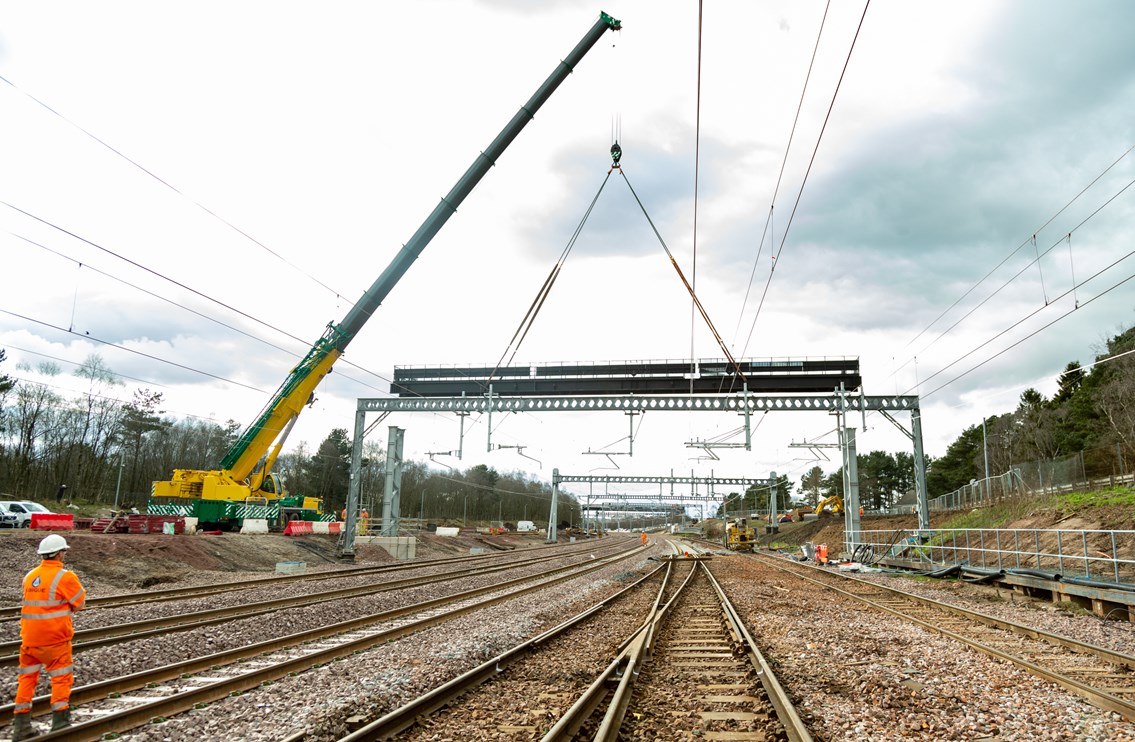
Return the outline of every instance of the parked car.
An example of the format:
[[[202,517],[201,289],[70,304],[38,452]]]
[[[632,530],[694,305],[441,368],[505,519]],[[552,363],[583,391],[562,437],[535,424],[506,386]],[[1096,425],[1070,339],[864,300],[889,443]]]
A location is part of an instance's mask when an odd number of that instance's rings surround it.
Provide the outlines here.
[[[30,528],[32,513],[52,513],[49,509],[38,503],[30,501],[0,501],[0,527],[9,528]]]

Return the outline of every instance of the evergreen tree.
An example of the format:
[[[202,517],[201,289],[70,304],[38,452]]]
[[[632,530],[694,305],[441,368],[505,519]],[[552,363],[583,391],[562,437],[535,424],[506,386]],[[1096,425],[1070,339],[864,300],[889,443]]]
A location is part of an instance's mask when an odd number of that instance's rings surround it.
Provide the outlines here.
[[[806,504],[814,507],[821,497],[824,476],[822,470],[819,466],[815,466],[802,476],[800,484],[801,490]]]
[[[308,461],[305,473],[308,485],[314,491],[303,494],[323,499],[325,512],[339,513],[345,506],[348,493],[351,447],[351,442],[345,429],[335,428],[320,445],[317,451]]]

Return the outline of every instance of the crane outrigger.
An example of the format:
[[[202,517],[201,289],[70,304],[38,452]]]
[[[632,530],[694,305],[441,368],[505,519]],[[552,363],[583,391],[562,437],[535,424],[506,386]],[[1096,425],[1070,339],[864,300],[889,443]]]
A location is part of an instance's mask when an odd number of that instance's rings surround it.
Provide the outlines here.
[[[232,528],[246,518],[265,518],[275,528],[294,518],[309,520],[334,520],[332,515],[323,515],[321,503],[314,498],[290,497],[272,468],[301,411],[313,400],[314,391],[391,290],[467,196],[544,103],[606,31],[621,29],[620,22],[604,12],[599,19],[449,191],[382,273],[338,325],[330,322],[322,335],[289,374],[255,421],[245,429],[215,470],[175,469],[170,480],[153,482],[149,512],[195,516],[201,524]]]

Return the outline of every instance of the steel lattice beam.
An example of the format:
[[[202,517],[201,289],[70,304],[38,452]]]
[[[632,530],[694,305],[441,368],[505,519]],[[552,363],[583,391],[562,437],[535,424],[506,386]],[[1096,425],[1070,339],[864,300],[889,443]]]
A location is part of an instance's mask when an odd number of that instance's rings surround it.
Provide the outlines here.
[[[553,475],[553,484],[568,482],[583,483],[616,484],[680,484],[709,485],[718,484],[722,485],[765,486],[770,486],[773,480],[766,478],[723,477],[659,476],[582,475],[561,475]]]
[[[700,394],[680,396],[658,395],[621,395],[507,396],[404,398],[359,398],[357,402],[359,411],[390,412],[478,413],[501,412],[590,412],[613,411],[634,412],[659,411],[689,412],[693,411],[745,413],[778,412],[838,412],[842,404],[846,412],[869,411],[912,411],[919,408],[919,398],[915,396],[858,396],[847,394],[841,399],[840,395],[759,395],[733,394]]]

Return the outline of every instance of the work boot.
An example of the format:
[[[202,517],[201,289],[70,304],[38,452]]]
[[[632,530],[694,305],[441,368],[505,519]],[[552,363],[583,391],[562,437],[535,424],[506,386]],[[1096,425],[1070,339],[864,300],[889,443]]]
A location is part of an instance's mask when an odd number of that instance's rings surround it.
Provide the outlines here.
[[[20,713],[13,716],[12,736],[13,742],[18,742],[29,739],[37,735],[31,724],[31,713]]]
[[[51,731],[56,731],[71,726],[71,721],[70,708],[52,712],[52,722]]]

